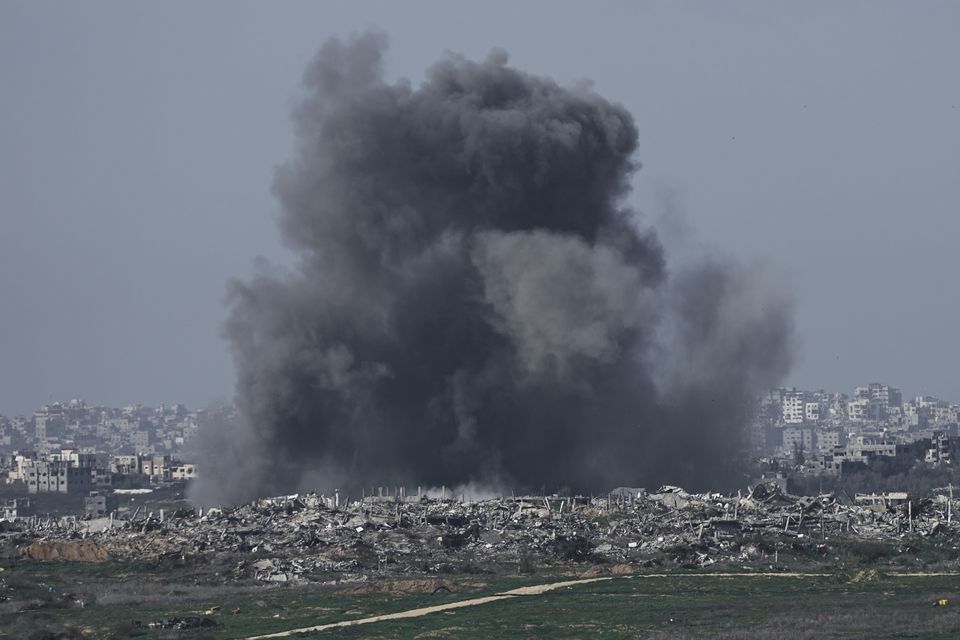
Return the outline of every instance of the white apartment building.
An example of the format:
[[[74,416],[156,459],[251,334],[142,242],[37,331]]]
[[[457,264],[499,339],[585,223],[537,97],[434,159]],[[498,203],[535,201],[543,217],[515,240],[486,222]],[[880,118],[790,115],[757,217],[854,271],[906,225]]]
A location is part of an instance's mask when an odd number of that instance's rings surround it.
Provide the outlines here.
[[[782,416],[784,424],[803,424],[805,417],[806,394],[802,391],[792,390],[787,392],[783,395],[782,408]]]

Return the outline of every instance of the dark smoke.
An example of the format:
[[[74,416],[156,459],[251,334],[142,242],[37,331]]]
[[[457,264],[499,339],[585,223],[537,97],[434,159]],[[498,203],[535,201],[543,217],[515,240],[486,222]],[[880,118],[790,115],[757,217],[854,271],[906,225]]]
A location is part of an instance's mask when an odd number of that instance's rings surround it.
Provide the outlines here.
[[[236,500],[311,486],[395,484],[454,485],[470,482],[525,488],[604,490],[614,486],[671,483],[717,488],[738,480],[753,395],[785,374],[789,364],[790,308],[759,271],[715,261],[693,268],[668,270],[655,233],[637,230],[635,213],[625,207],[638,136],[631,114],[585,88],[571,89],[509,67],[505,52],[496,50],[481,64],[450,54],[430,69],[422,86],[385,83],[381,71],[385,37],[368,35],[325,44],[304,75],[307,95],[296,113],[296,157],[277,171],[273,189],[282,206],[280,230],[300,259],[291,273],[262,267],[252,281],[231,283],[226,329],[236,362],[239,424],[209,430],[198,500]]]

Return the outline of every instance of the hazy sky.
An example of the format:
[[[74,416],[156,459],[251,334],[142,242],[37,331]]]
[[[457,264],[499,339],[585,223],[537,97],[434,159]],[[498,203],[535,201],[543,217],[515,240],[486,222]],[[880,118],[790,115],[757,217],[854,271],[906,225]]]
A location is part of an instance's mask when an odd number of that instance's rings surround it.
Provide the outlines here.
[[[290,114],[304,66],[326,38],[375,27],[391,35],[387,74],[417,82],[445,50],[483,59],[493,46],[508,50],[513,65],[569,84],[589,77],[598,92],[629,107],[639,125],[641,163],[632,200],[649,222],[659,223],[675,257],[711,250],[780,270],[795,291],[800,355],[789,384],[851,392],[854,385],[877,380],[960,402],[960,2],[557,3],[295,2],[0,2],[0,413],[23,413],[51,400],[78,397],[105,404],[183,402],[194,406],[231,395],[233,368],[219,333],[226,280],[251,273],[254,257],[290,261],[273,224],[277,205],[269,193],[273,168],[291,155]]]

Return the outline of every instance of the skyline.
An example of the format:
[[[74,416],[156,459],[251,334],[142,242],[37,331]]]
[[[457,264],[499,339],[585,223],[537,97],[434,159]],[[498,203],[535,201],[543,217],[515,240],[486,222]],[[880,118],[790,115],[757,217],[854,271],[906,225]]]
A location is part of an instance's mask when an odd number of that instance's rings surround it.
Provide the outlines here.
[[[443,30],[425,29],[416,17],[390,5],[294,5],[281,15],[254,4],[204,5],[182,22],[183,5],[131,7],[107,2],[74,7],[39,3],[0,6],[0,206],[0,414],[26,413],[50,399],[81,397],[103,404],[182,402],[192,407],[232,395],[233,368],[219,332],[227,313],[222,303],[229,278],[248,276],[258,255],[281,265],[291,262],[274,223],[278,206],[269,193],[274,167],[288,157],[291,144],[290,115],[303,67],[327,36],[360,31],[371,23],[391,36],[387,76],[420,82],[422,70],[447,48],[481,60],[497,45],[509,51],[511,62],[566,85],[585,77],[632,113],[640,132],[632,204],[657,227],[672,256],[717,253],[782,272],[796,292],[797,364],[785,382],[789,386],[848,390],[873,378],[897,383],[908,398],[921,392],[952,400],[960,397],[960,356],[954,334],[960,303],[951,297],[952,276],[959,272],[956,175],[960,175],[960,85],[947,79],[960,47],[951,34],[960,10],[948,4],[925,3],[926,12],[890,4],[768,8],[764,5],[614,5],[602,16],[569,5],[555,12],[556,28],[526,39],[540,17],[535,5],[520,7],[508,24],[477,8],[427,5]]]
[[[8,418],[21,417],[27,417],[43,407],[58,404],[62,406],[66,406],[75,401],[80,403],[89,408],[98,408],[121,409],[129,407],[137,407],[145,409],[153,409],[161,407],[169,407],[182,406],[189,411],[204,411],[215,407],[204,405],[195,406],[176,401],[176,399],[151,402],[128,402],[117,404],[99,402],[95,399],[76,397],[60,397],[51,399],[26,412],[16,413],[6,411],[0,406],[0,416]],[[793,386],[772,387],[766,390],[757,397],[758,402],[763,402],[770,392],[781,390],[809,393],[822,393],[853,398],[857,388],[864,387],[875,384],[884,385],[901,392],[905,403],[921,398],[934,398],[952,404],[957,404],[960,400],[956,398],[936,396],[921,391],[915,394],[902,393],[902,388],[894,384],[888,384],[882,381],[863,382],[849,389],[835,389],[819,387],[810,387],[804,388]],[[233,406],[228,400],[228,406]]]

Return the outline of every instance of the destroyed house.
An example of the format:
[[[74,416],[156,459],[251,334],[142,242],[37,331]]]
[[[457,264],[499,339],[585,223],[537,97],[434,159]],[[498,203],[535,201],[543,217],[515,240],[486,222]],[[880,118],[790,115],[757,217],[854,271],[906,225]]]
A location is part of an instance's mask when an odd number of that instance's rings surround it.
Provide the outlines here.
[[[29,517],[35,515],[35,508],[29,498],[13,498],[15,499],[5,500],[3,504],[3,511],[2,515],[3,519],[11,522],[20,518]]]
[[[92,516],[104,516],[110,513],[117,511],[119,504],[118,498],[114,495],[110,495],[96,491],[91,491],[89,495],[84,498],[85,514]]]
[[[889,492],[891,493],[871,494],[856,494],[854,500],[857,505],[879,510],[885,510],[892,507],[897,507],[907,502],[908,496],[907,492]]]
[[[174,480],[189,480],[196,479],[198,473],[196,464],[184,463],[182,464],[171,466],[171,478]]]

